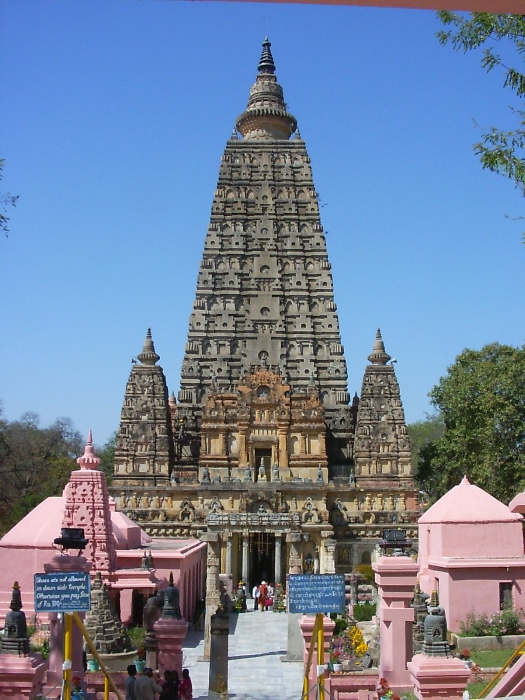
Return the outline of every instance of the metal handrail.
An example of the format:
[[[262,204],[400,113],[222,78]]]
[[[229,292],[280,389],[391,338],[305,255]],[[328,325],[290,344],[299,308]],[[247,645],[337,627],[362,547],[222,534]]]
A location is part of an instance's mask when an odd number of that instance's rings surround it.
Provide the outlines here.
[[[73,618],[80,630],[91,652],[99,664],[103,673],[105,678],[104,689],[104,700],[109,700],[109,693],[110,687],[113,692],[117,696],[118,700],[122,700],[122,697],[113,680],[110,675],[108,670],[95,647],[81,619],[77,612],[73,612]]]
[[[483,698],[488,691],[495,685],[500,678],[506,671],[509,666],[513,663],[513,661],[524,653],[525,653],[525,639],[507,661],[505,664],[498,672],[488,683],[482,690],[478,697]]]

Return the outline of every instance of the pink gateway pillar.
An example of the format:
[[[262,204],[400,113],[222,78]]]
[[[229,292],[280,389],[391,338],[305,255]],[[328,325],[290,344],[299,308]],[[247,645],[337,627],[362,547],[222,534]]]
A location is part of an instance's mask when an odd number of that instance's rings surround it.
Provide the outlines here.
[[[414,610],[410,606],[417,578],[418,564],[408,556],[392,557],[380,557],[373,565],[376,582],[379,588],[379,605],[378,614],[380,622],[380,646],[381,650],[379,670],[380,677],[384,677],[395,692],[411,688],[410,674],[407,669],[407,663],[412,659],[413,651],[412,635],[414,616]]]

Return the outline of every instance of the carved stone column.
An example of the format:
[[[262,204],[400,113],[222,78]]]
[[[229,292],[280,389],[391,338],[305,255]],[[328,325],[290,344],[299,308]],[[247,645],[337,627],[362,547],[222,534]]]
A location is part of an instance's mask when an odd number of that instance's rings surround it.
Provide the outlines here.
[[[223,534],[223,538],[226,539],[226,558],[225,567],[226,571],[225,572],[228,576],[232,576],[232,533],[228,532]]]
[[[248,460],[246,442],[246,434],[248,427],[248,423],[241,425],[239,423],[238,444],[238,464],[239,468],[246,468],[248,464]]]
[[[289,464],[288,461],[287,438],[287,427],[281,428],[280,426],[278,429],[278,451],[279,455],[278,459],[278,463],[281,468],[288,468]]]
[[[275,585],[281,583],[282,575],[281,565],[282,559],[282,540],[281,538],[282,536],[280,532],[275,533],[275,569],[274,573]]]
[[[302,534],[297,532],[287,533],[286,540],[290,545],[290,549],[288,567],[289,574],[298,574],[302,573]]]
[[[201,536],[201,540],[208,542],[207,555],[206,596],[205,626],[204,633],[204,659],[208,660],[210,657],[210,632],[211,616],[216,612],[220,602],[220,587],[219,583],[220,563],[220,547],[219,534],[215,532],[206,532]]]
[[[332,532],[324,533],[323,531],[321,534],[323,538],[324,556],[323,570],[322,573],[326,573],[328,574],[335,573],[335,557],[336,541],[331,538]]]
[[[248,581],[249,571],[249,533],[246,529],[242,534],[242,580],[246,585]]]

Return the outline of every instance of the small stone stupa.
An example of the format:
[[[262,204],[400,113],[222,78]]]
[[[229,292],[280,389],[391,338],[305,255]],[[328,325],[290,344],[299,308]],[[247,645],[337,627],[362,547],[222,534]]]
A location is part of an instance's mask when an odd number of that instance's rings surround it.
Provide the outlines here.
[[[86,613],[85,626],[97,650],[102,654],[117,654],[133,651],[133,646],[125,629],[114,611],[105,585],[102,580],[101,573],[96,572],[91,591],[91,609]]]
[[[4,630],[1,642],[1,652],[4,654],[16,654],[20,656],[28,654],[30,649],[29,639],[27,635],[27,626],[25,613],[21,611],[22,605],[20,587],[16,580],[13,585],[12,596],[10,606],[10,611],[6,615]]]
[[[33,700],[40,695],[48,663],[37,652],[30,652],[30,646],[27,634],[27,626],[25,613],[21,611],[22,605],[20,587],[16,580],[13,585],[10,611],[6,614],[5,625],[0,647],[0,699],[5,700],[18,700],[22,697],[26,700]]]

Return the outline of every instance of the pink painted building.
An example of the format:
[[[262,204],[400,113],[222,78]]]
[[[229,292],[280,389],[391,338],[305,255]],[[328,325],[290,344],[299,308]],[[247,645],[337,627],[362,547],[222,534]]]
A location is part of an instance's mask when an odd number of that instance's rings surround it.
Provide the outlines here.
[[[192,620],[197,600],[203,599],[206,545],[198,540],[152,539],[125,515],[116,511],[114,500],[109,497],[104,473],[97,469],[100,461],[94,454],[90,432],[84,455],[78,459],[80,470],[73,471],[61,497],[51,497],[41,503],[6,534],[0,541],[0,625],[9,607],[13,582],[17,579],[21,587],[24,611],[30,620],[34,613],[33,574],[44,572],[44,566],[58,553],[53,543],[64,527],[82,527],[89,542],[83,555],[92,563],[91,574],[100,571],[123,622],[142,623],[142,611],[145,600],[156,591],[167,586],[170,573],[173,572],[174,582],[179,588],[181,611],[185,619]],[[45,615],[40,615],[42,621],[47,622]]]
[[[480,488],[471,484],[465,476],[460,484],[452,489],[419,518],[419,581],[422,590],[430,594],[433,589],[438,590],[440,603],[446,610],[449,629],[455,632],[459,631],[459,624],[472,611],[489,614],[500,610],[504,603],[512,601],[516,608],[525,608],[525,560],[523,542],[522,516],[515,512]]]

